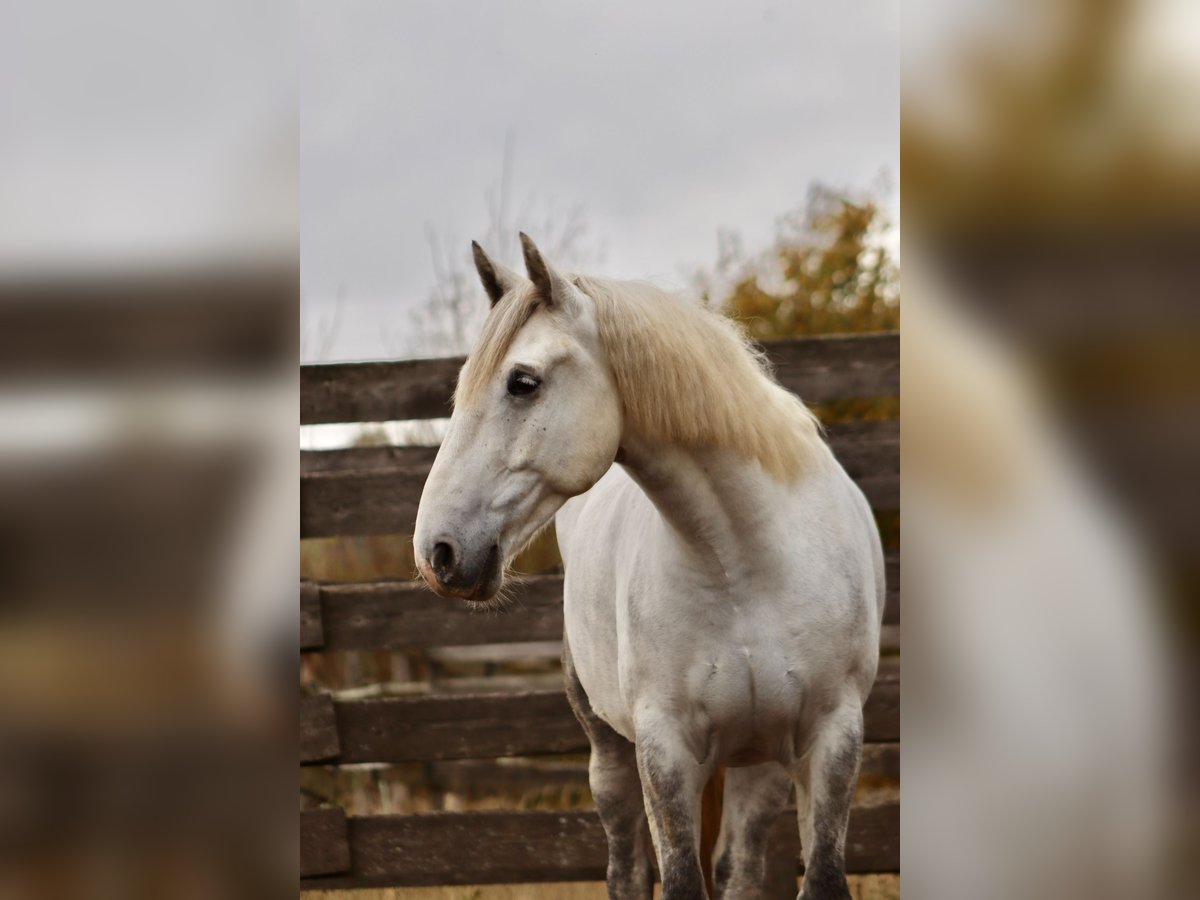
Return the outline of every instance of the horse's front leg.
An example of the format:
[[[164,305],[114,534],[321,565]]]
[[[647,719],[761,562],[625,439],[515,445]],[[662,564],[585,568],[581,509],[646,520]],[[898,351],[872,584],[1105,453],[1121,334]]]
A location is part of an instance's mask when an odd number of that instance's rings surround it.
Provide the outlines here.
[[[707,897],[699,855],[700,837],[700,797],[713,768],[710,762],[698,760],[669,718],[661,715],[642,715],[637,720],[637,760],[647,812],[655,845],[663,888],[661,900],[702,900]]]
[[[589,781],[595,803],[607,838],[608,856],[606,879],[610,900],[648,900],[652,897],[654,874],[651,866],[649,833],[633,745],[609,728],[606,735],[593,735],[589,771]]]
[[[652,900],[654,874],[651,867],[649,834],[634,746],[595,714],[576,674],[568,645],[564,639],[563,660],[568,698],[590,741],[589,782],[595,804],[606,835],[608,850],[606,881],[610,900]]]
[[[849,814],[856,786],[861,758],[863,729],[862,708],[857,698],[848,698],[837,710],[822,721],[805,758],[794,767],[793,774],[796,783],[798,812],[805,872],[799,900],[852,900],[845,874],[844,851]]]

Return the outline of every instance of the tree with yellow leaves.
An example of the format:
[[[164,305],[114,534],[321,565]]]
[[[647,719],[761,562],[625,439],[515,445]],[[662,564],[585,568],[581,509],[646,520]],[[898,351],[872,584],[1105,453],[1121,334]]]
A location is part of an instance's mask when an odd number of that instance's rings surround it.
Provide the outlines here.
[[[719,261],[714,276],[700,279],[704,299],[738,321],[758,340],[837,333],[858,333],[893,330],[899,327],[899,267],[885,244],[888,224],[872,195],[853,197],[818,184],[812,188],[805,207],[781,219],[776,242],[766,253],[745,259],[735,236],[722,235]]]

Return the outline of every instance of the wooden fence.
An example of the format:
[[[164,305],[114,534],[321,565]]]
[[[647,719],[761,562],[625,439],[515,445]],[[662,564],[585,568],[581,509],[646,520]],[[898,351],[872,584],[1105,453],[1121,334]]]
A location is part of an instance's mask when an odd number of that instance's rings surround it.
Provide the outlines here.
[[[604,835],[595,812],[518,810],[351,816],[331,805],[301,811],[301,889],[603,880],[606,858]],[[302,695],[300,707],[300,765],[428,763],[485,766],[484,760],[586,752],[588,745],[561,689],[516,690],[465,693],[434,691],[408,696],[344,699],[325,694]],[[302,583],[300,595],[302,653],[354,650],[432,650],[562,639],[561,575],[527,577],[510,613],[484,616],[439,598],[417,583],[396,581],[349,584]],[[428,448],[373,447],[301,453],[301,538],[411,532],[421,489],[436,451]],[[460,359],[306,366],[301,369],[301,424],[361,423],[446,417]],[[899,337],[889,334],[782,341],[766,346],[780,383],[812,403],[899,395]],[[828,431],[833,450],[879,512],[899,509],[899,425],[894,421],[830,424]],[[884,656],[878,681],[865,709],[864,771],[899,777],[899,657]],[[899,803],[887,802],[852,809],[846,867],[857,874],[899,870]],[[900,612],[898,559],[889,547],[885,648],[897,648]],[[798,851],[794,810],[777,822],[775,852],[794,860]],[[456,770],[458,778],[485,777],[481,768]]]

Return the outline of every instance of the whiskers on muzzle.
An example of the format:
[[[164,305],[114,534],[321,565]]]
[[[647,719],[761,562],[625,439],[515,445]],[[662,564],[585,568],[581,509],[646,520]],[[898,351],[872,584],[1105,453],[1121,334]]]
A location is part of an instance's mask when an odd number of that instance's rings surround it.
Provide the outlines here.
[[[469,606],[474,612],[487,613],[506,613],[520,605],[519,595],[514,588],[514,584],[520,584],[520,578],[512,576],[511,572],[506,569],[499,589],[491,598],[484,600],[467,600]]]
[[[514,571],[510,565],[505,565],[499,588],[493,595],[485,599],[467,598],[459,598],[472,613],[485,614],[505,614],[515,609],[524,608],[521,588],[527,581],[527,576]],[[430,593],[439,594],[418,571],[417,578]]]
[[[483,561],[471,564],[469,555],[464,556],[459,537],[451,532],[444,532],[430,544],[426,553],[417,555],[417,570],[426,587],[442,598],[462,600],[474,611],[504,613],[519,605],[524,577],[512,569],[513,561],[553,525],[552,516],[525,539],[517,552],[507,555],[502,552],[499,539],[491,544]]]

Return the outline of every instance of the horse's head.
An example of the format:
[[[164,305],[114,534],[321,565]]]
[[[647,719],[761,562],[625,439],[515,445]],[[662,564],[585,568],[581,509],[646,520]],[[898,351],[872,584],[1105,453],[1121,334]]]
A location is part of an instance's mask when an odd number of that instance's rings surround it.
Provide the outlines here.
[[[492,305],[482,336],[462,369],[449,428],[422,493],[413,544],[419,570],[432,589],[444,596],[487,602],[500,591],[506,565],[569,498],[588,490],[609,468],[618,450],[622,425],[621,406],[614,377],[601,342],[593,304],[573,282],[548,265],[530,239],[521,235],[528,279],[491,261],[477,244],[473,246],[476,266]]]

